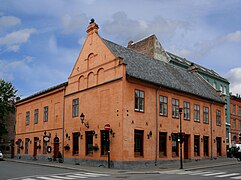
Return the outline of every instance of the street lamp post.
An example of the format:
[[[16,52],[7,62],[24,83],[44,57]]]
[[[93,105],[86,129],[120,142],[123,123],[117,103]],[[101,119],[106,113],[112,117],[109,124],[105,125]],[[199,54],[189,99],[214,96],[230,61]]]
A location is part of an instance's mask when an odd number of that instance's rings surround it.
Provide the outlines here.
[[[179,108],[180,123],[180,137],[179,135],[180,139],[180,169],[183,169],[182,154],[182,145],[183,141],[182,136],[182,122],[181,118],[182,112],[182,108]]]

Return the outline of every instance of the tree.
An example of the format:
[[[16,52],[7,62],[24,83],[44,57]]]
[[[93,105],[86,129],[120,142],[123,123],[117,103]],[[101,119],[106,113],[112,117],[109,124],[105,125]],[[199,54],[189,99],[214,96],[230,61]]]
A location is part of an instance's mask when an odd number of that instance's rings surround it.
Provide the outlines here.
[[[16,94],[17,92],[11,82],[7,82],[2,79],[0,79],[0,137],[1,137],[8,132],[5,125],[6,124],[6,120],[9,114],[15,112],[15,102],[17,98],[18,98]]]

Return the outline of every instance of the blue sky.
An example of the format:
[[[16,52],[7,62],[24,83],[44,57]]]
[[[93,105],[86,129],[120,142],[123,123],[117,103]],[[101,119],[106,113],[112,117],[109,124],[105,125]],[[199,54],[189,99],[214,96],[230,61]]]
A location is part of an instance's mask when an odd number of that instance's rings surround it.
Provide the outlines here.
[[[129,40],[137,41],[151,34],[155,34],[158,38],[162,45],[166,50],[206,67],[214,70],[231,82],[230,87],[233,94],[241,93],[241,0],[138,0],[110,0],[40,0],[0,0],[0,78],[12,82],[19,94],[22,98],[60,83],[67,81],[86,37],[86,29],[91,18],[94,18],[99,27],[99,34],[103,37],[119,44],[126,46]]]

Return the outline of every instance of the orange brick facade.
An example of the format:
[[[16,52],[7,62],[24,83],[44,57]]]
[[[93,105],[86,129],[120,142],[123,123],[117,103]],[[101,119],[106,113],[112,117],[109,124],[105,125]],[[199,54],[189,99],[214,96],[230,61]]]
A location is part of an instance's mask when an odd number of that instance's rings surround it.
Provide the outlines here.
[[[91,23],[87,30],[87,36],[79,56],[71,73],[66,84],[55,88],[48,92],[21,101],[17,104],[16,125],[16,153],[18,157],[25,158],[30,158],[45,159],[52,157],[56,158],[60,151],[65,161],[91,164],[95,166],[106,165],[107,157],[107,150],[103,148],[105,137],[103,136],[109,136],[109,143],[111,162],[112,167],[128,167],[132,165],[155,164],[165,160],[179,160],[179,143],[174,135],[180,131],[180,117],[172,118],[172,99],[176,99],[179,103],[179,107],[183,107],[184,102],[190,103],[190,120],[184,120],[183,112],[181,117],[182,123],[182,130],[186,133],[183,149],[184,159],[211,158],[221,156],[226,156],[225,114],[224,109],[224,104],[205,99],[176,90],[160,87],[147,82],[126,76],[126,66],[121,57],[116,57],[104,43],[98,34],[98,28],[95,23]],[[144,92],[144,107],[143,111],[139,112],[135,110],[135,91],[138,90]],[[160,96],[167,96],[167,116],[160,116]],[[198,105],[200,117],[199,122],[194,122],[194,105]],[[208,107],[208,123],[203,123],[203,107]],[[44,107],[48,106],[48,121],[44,123]],[[221,119],[221,124],[216,124],[217,114],[216,116],[217,109],[220,113]],[[107,135],[104,126],[110,123],[111,130]],[[26,125],[26,112],[30,112],[29,124]],[[36,109],[38,109],[38,123],[34,123]],[[84,116],[84,123],[81,122],[80,116],[83,112]],[[26,153],[26,146],[29,148]]]

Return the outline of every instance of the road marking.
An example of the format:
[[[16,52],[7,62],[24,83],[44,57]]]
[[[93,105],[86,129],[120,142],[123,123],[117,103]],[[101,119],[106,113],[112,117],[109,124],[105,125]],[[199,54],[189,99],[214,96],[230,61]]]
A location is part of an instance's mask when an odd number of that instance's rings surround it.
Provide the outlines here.
[[[159,171],[160,174],[175,174],[179,172],[183,172],[183,170],[170,170],[168,171]]]
[[[224,174],[227,172],[217,172],[215,173],[204,174],[201,176],[211,176]]]
[[[214,172],[206,171],[194,171],[189,174],[190,175],[201,175],[213,173]]]
[[[55,178],[45,177],[37,177],[38,179],[51,180],[57,180]]]
[[[220,178],[224,177],[228,177],[233,176],[240,175],[240,173],[230,173],[232,174],[228,174],[216,176],[214,177],[220,177]]]
[[[51,177],[61,179],[67,179],[65,180],[69,179],[67,180],[74,179],[76,178],[67,177],[57,176],[51,176],[49,177],[53,178]]]
[[[231,177],[231,179],[241,179],[241,176],[237,176],[235,177]]]
[[[36,179],[28,178],[26,178],[24,179],[21,180],[34,180]]]

